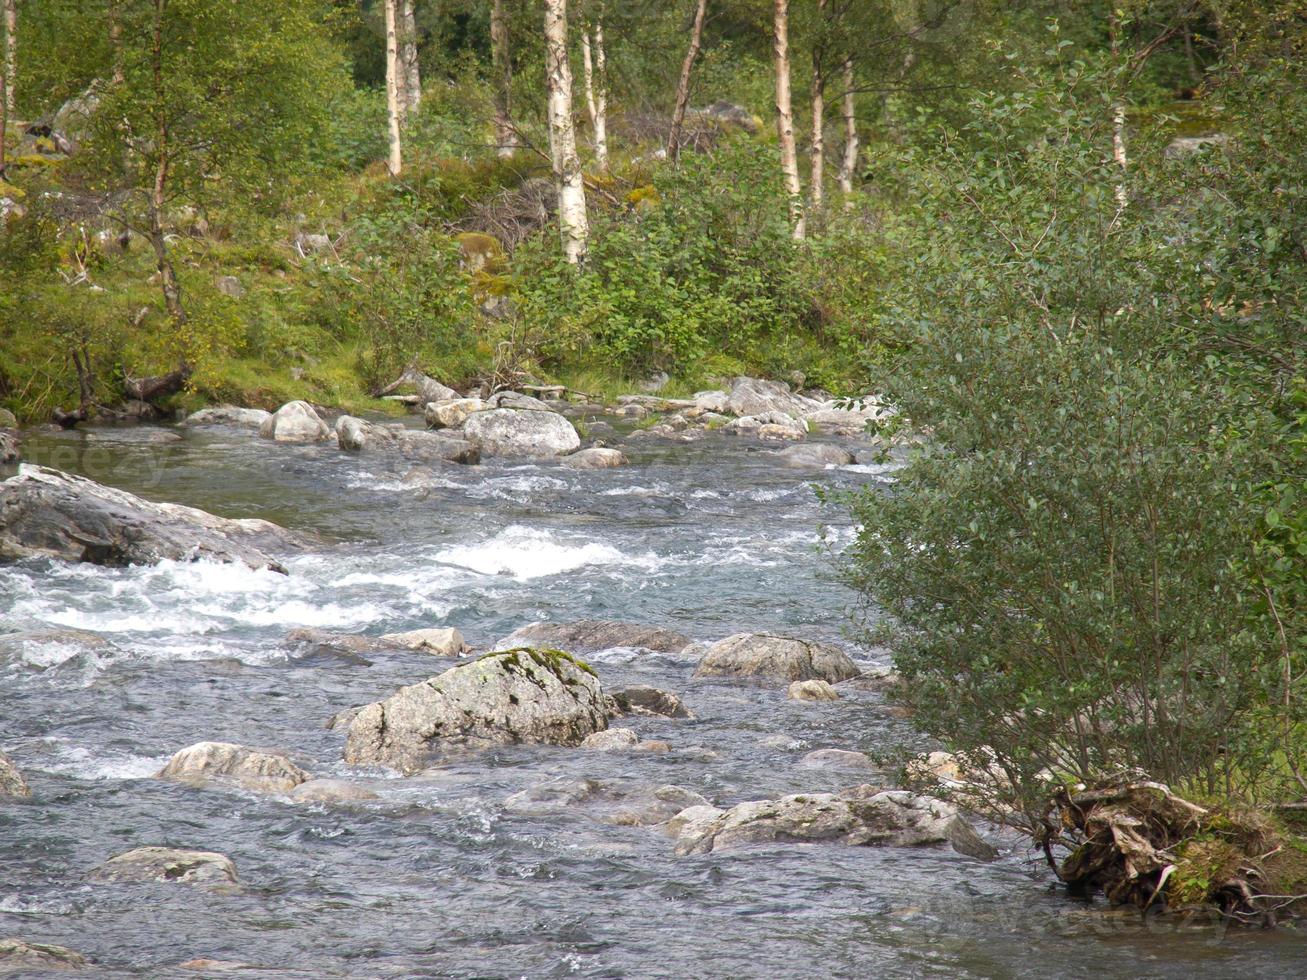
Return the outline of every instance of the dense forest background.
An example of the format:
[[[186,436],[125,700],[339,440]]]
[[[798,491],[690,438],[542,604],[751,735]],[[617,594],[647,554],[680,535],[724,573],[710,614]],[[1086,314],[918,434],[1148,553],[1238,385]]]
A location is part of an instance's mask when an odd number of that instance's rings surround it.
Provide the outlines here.
[[[371,395],[413,363],[448,384],[551,381],[609,394],[665,371],[668,393],[689,392],[723,376],[756,372],[851,397],[873,390],[897,405],[904,432],[927,436],[893,492],[851,499],[864,528],[846,563],[848,578],[870,601],[866,629],[891,631],[907,700],[922,727],[990,774],[1006,812],[1036,828],[1051,786],[1139,771],[1200,796],[1279,806],[1307,796],[1307,649],[1303,642],[1307,391],[1303,371],[1307,274],[1307,14],[1288,0],[1123,0],[1117,3],[878,0],[571,3],[558,48],[559,3],[172,0],[58,3],[10,1],[12,48],[0,242],[0,402],[30,421],[61,411],[108,415],[145,380],[181,373],[177,403],[234,402],[273,407],[291,398],[382,411]],[[565,121],[547,111],[565,65],[572,99]],[[574,129],[579,167],[569,169],[555,143],[561,124]],[[583,230],[562,209],[566,188],[584,191]]]

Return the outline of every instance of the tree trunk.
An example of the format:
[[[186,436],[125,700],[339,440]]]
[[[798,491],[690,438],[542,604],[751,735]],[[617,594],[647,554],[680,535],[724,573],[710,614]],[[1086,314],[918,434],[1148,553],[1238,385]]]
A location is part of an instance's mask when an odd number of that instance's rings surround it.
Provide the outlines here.
[[[588,226],[582,168],[576,148],[575,131],[572,113],[572,77],[568,57],[566,0],[545,0],[545,26],[548,115],[552,161],[558,196],[560,226],[564,255],[570,263],[577,264],[584,258],[588,241]]]
[[[838,177],[840,189],[846,200],[853,194],[859,149],[859,142],[856,123],[856,108],[854,66],[852,58],[846,58],[842,67],[843,94],[842,99],[845,134],[844,152]]]
[[[389,149],[388,168],[391,176],[399,176],[402,170],[401,125],[404,108],[403,95],[405,82],[401,75],[401,70],[397,29],[397,0],[384,0],[384,8],[386,39],[386,81],[388,116]]]
[[[171,146],[166,101],[167,94],[163,74],[163,16],[167,0],[154,0],[153,32],[151,42],[152,94],[155,105],[155,132],[154,137],[155,169],[154,178],[147,200],[149,224],[148,237],[154,250],[167,312],[176,325],[185,323],[186,315],[181,302],[181,292],[168,251],[163,226],[163,215],[167,199],[167,184],[171,159]]]
[[[510,43],[507,17],[504,10],[504,0],[493,0],[491,11],[490,31],[494,82],[494,127],[497,152],[500,157],[511,157],[519,145],[511,114],[511,93],[512,75]]]
[[[110,44],[112,59],[112,69],[111,82],[115,87],[123,84],[124,76],[122,27],[119,8],[121,0],[109,0],[108,11],[108,36]]]
[[[4,180],[6,173],[6,139],[8,119],[7,101],[8,89],[7,80],[4,73],[0,71],[0,180]]]
[[[594,59],[592,65],[592,49],[590,32],[583,28],[582,37],[582,47],[585,91],[590,119],[592,124],[596,164],[603,173],[608,171],[608,150],[606,134],[606,111],[605,54],[603,43],[602,19],[598,19],[593,28]]]
[[[676,100],[667,149],[667,156],[674,161],[679,160],[681,133],[688,105],[692,70],[701,48],[702,32],[706,14],[707,0],[697,0],[696,12],[691,34],[690,44],[683,62],[676,92]]]
[[[804,208],[798,167],[792,108],[788,30],[788,0],[774,0],[774,30],[773,43],[776,95],[777,127],[781,153],[781,163],[785,189],[790,201],[790,216],[793,236],[797,241],[805,238]]]
[[[1120,180],[1116,186],[1116,197],[1119,207],[1125,208],[1128,201],[1128,192],[1126,182],[1128,163],[1126,136],[1126,106],[1123,92],[1114,99],[1112,106],[1113,138],[1113,158],[1121,171]],[[1120,25],[1114,12],[1110,17],[1109,25],[1110,47],[1113,59],[1119,63],[1119,37]],[[1124,74],[1119,84],[1124,84]]]
[[[10,115],[15,111],[18,39],[17,34],[17,17],[16,0],[4,0],[4,16],[6,41],[4,54],[5,94],[6,109]]]
[[[418,51],[418,33],[415,12],[415,0],[403,0],[401,12],[402,22],[402,36],[401,59],[404,75],[404,113],[406,119],[419,109],[422,95]]]
[[[826,81],[824,65],[824,44],[814,44],[812,52],[812,80],[811,103],[812,120],[810,198],[812,212],[819,216],[823,207],[825,148],[824,144],[825,92]],[[827,14],[827,0],[817,0],[817,11],[824,24]]]

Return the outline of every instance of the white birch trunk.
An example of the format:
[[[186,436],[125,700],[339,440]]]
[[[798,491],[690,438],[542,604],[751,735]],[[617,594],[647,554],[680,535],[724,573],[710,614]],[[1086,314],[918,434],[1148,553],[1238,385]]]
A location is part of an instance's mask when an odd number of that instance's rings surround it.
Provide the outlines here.
[[[507,19],[503,6],[503,0],[492,0],[490,30],[494,84],[494,131],[497,154],[501,157],[511,157],[519,146],[518,139],[511,115],[511,96],[512,74],[509,32]]]
[[[842,76],[843,92],[842,99],[845,139],[843,155],[838,177],[841,193],[848,199],[853,193],[859,150],[859,141],[856,122],[856,111],[854,65],[852,58],[846,58],[842,67]]]
[[[401,77],[401,70],[397,28],[397,0],[384,0],[384,9],[386,40],[386,79],[389,145],[388,169],[392,176],[398,176],[402,170],[401,124],[404,107],[402,96],[404,81]]]
[[[558,208],[563,251],[567,261],[576,265],[584,258],[588,241],[588,225],[582,168],[577,151],[572,109],[572,78],[567,48],[567,23],[566,0],[545,0],[545,26],[548,111],[551,153],[558,196]]]
[[[4,18],[6,39],[4,57],[4,69],[6,84],[5,94],[6,108],[11,115],[15,111],[18,38],[17,34],[17,19],[16,0],[4,0]]]
[[[401,61],[404,72],[404,109],[405,117],[417,112],[421,102],[422,94],[418,54],[418,36],[415,12],[415,0],[403,0],[402,13],[402,36]]]
[[[790,216],[793,238],[803,240],[806,233],[802,192],[799,174],[793,121],[788,30],[788,0],[774,0],[774,30],[773,43],[776,95],[777,127],[781,153],[781,164],[785,189],[790,201]]]
[[[606,131],[606,110],[605,57],[601,19],[593,27],[593,40],[594,58],[592,64],[592,45],[589,31],[582,29],[582,48],[585,90],[589,115],[592,125],[596,163],[601,171],[607,172],[609,167]]]

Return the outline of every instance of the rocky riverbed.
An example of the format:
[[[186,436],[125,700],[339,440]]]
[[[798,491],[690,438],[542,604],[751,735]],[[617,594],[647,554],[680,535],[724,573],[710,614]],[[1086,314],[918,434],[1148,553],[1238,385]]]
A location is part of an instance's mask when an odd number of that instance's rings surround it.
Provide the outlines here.
[[[96,976],[425,977],[595,976],[892,977],[1301,975],[1303,947],[1292,933],[1268,941],[1206,925],[1160,924],[1071,902],[1011,834],[897,789],[875,756],[898,746],[930,750],[876,684],[887,655],[848,640],[849,595],[831,575],[832,558],[852,537],[845,517],[819,505],[811,485],[891,487],[894,475],[851,414],[816,397],[740,384],[678,405],[650,396],[607,406],[530,404],[528,395],[423,400],[409,423],[340,419],[307,406],[277,414],[211,413],[183,425],[24,432],[21,448],[44,495],[8,522],[0,601],[0,975],[58,968]],[[48,500],[80,486],[48,471],[84,476],[119,492],[94,495],[93,518]],[[208,536],[200,552],[170,551],[190,519]],[[177,503],[229,519],[219,523],[157,502]],[[89,528],[116,547],[88,546]]]

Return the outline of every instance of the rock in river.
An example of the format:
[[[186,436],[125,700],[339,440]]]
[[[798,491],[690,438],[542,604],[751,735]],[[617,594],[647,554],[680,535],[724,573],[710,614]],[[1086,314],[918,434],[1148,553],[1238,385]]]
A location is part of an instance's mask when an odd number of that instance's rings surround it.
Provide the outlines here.
[[[795,445],[779,451],[775,454],[785,465],[799,468],[806,467],[823,468],[827,466],[840,466],[853,464],[855,460],[853,454],[842,448],[828,443],[811,443],[803,445]]]
[[[583,654],[620,647],[644,649],[659,653],[676,654],[684,650],[691,642],[689,638],[675,631],[659,627],[609,620],[580,620],[566,623],[535,622],[520,628],[497,642],[494,649],[501,650],[522,646],[547,647]]]
[[[617,449],[597,447],[582,450],[565,457],[562,461],[562,465],[571,469],[588,470],[614,468],[627,465],[629,459]]]
[[[216,742],[201,742],[178,751],[158,774],[157,778],[200,785],[212,782],[232,784],[248,790],[259,792],[287,793],[312,777],[282,754],[257,750],[230,743]]]
[[[452,628],[428,628],[396,633],[384,634],[379,638],[382,643],[415,650],[421,650],[443,657],[455,657],[470,651],[460,630]]]
[[[279,442],[305,443],[321,441],[331,437],[332,431],[309,403],[302,401],[292,401],[282,406],[268,418],[263,421],[259,428],[259,436]]]
[[[242,562],[252,567],[286,570],[263,549],[298,550],[302,543],[294,534],[269,522],[253,519],[228,520],[195,508],[169,503],[155,503],[81,477],[38,466],[21,465],[18,474],[0,484],[0,561],[44,557],[114,566],[154,563],[166,559],[185,561],[204,558],[225,562]]]
[[[30,790],[22,774],[4,754],[0,751],[0,799],[7,797],[26,797],[30,795]]]
[[[78,971],[88,966],[88,960],[79,953],[61,946],[39,943],[30,943],[18,938],[0,939],[0,976],[21,974],[29,976],[58,971]]]
[[[980,839],[952,805],[904,791],[869,791],[866,795],[855,790],[846,794],[797,794],[776,799],[742,803],[714,816],[700,809],[679,828],[675,853],[682,855],[711,853],[754,844],[777,843],[826,843],[856,846],[918,846],[948,842],[960,853],[988,861],[996,855],[992,847]]]
[[[191,426],[200,426],[221,425],[257,429],[272,416],[266,410],[227,406],[217,406],[198,410],[187,417],[184,424]]]
[[[550,457],[568,454],[580,448],[580,438],[572,424],[564,417],[553,412],[503,408],[478,412],[469,416],[463,426],[464,436],[487,455]]]
[[[636,685],[613,693],[613,700],[624,714],[658,716],[681,719],[694,719],[695,715],[683,702],[679,696],[672,692],[645,685]]]
[[[237,870],[231,859],[221,853],[150,846],[140,848],[115,856],[92,872],[93,880],[108,882],[172,882],[190,884],[228,884],[237,882]]]
[[[695,677],[752,677],[793,682],[814,679],[835,683],[858,676],[859,670],[844,652],[834,647],[801,639],[770,634],[738,633],[719,641],[708,648],[695,672]]]
[[[538,743],[577,746],[590,734],[607,728],[609,711],[599,680],[590,668],[564,652],[523,648],[486,655],[399,691],[384,701],[364,706],[350,724],[344,759],[352,764],[379,764],[414,772],[440,755],[443,748],[458,746],[484,747],[508,743]]]
[[[818,679],[809,679],[790,683],[787,693],[788,699],[804,701],[835,701],[840,700],[840,696],[827,681]]]

